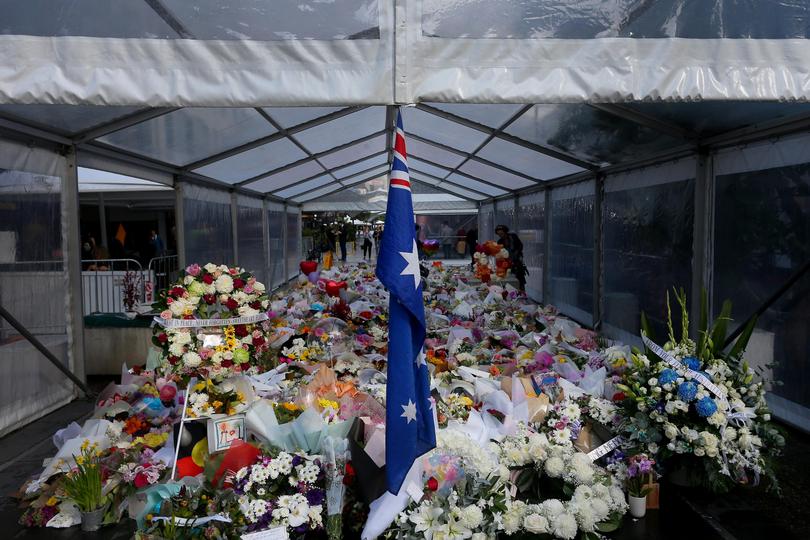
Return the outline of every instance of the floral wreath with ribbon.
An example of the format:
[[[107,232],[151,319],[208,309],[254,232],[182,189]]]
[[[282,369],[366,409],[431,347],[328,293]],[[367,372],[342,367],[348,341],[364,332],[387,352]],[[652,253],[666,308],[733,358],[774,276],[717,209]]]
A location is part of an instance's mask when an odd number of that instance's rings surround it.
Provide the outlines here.
[[[244,269],[209,263],[203,266],[196,264],[189,265],[175,284],[160,292],[153,308],[161,314],[154,318],[152,342],[163,351],[158,371],[185,379],[193,377],[220,378],[259,372],[267,359],[269,347],[267,340],[267,310],[269,302],[265,286]]]

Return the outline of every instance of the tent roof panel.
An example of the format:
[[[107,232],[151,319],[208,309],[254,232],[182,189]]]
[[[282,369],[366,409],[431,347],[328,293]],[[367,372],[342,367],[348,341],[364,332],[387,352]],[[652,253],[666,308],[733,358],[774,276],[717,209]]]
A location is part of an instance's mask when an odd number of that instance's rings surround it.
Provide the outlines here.
[[[0,105],[0,114],[32,123],[39,126],[52,129],[58,132],[73,135],[146,109],[135,107],[115,107],[80,105]]]
[[[313,160],[301,164],[245,185],[249,189],[261,192],[269,192],[281,189],[301,181],[326,172],[317,162]]]
[[[284,128],[290,128],[304,123],[337,111],[344,107],[308,107],[303,106],[299,107],[282,107],[262,108],[268,114]]]
[[[466,186],[486,194],[493,196],[498,196],[506,194],[509,191],[505,189],[499,189],[493,186],[475,180],[466,175],[454,171],[454,173],[450,174],[447,179],[459,185]]]
[[[459,171],[469,174],[478,178],[484,179],[490,182],[503,187],[508,190],[515,190],[532,186],[535,182],[514,174],[509,173],[476,160],[469,160],[460,167]]]
[[[253,108],[183,108],[101,137],[99,141],[155,159],[176,165],[185,165],[274,133],[276,129]]]
[[[480,150],[476,155],[502,165],[531,177],[547,180],[583,171],[583,168],[554,158],[501,139],[495,138]]]
[[[339,179],[346,178],[376,166],[387,164],[387,155],[381,154],[376,156],[367,158],[362,161],[338,170],[334,172],[335,176]]]
[[[385,145],[386,135],[382,134],[376,137],[320,157],[319,160],[326,168],[336,168],[352,162],[365,156],[374,154],[385,150]]]
[[[515,114],[523,105],[511,104],[455,104],[429,103],[428,105],[460,117],[494,128],[499,128]]]
[[[403,120],[406,134],[410,132],[425,138],[465,152],[470,152],[476,149],[487,137],[485,133],[442,118],[433,114],[411,107],[403,109]]]
[[[385,125],[385,107],[368,107],[331,121],[305,130],[295,134],[295,138],[311,152],[316,153],[328,150],[347,142],[347,135],[354,139],[358,139],[384,129]]]
[[[411,138],[406,141],[408,156],[416,155],[421,156],[425,159],[450,168],[454,168],[461,164],[464,159],[463,155],[447,151],[436,146],[416,139]]]
[[[205,166],[194,171],[199,173],[231,184],[242,181],[307,157],[305,153],[288,139],[283,138]]]
[[[330,175],[324,175],[317,178],[286,188],[274,193],[276,195],[283,198],[289,198],[326,185],[331,184],[338,185],[338,182]]]

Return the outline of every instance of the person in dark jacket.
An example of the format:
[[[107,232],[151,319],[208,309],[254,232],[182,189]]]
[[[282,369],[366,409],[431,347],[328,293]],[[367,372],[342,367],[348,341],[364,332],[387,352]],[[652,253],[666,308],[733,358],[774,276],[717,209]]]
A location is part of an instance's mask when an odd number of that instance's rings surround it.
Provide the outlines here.
[[[498,237],[498,244],[502,245],[508,252],[512,272],[518,281],[520,290],[525,291],[526,276],[527,272],[523,259],[523,246],[522,242],[516,234],[509,232],[509,228],[504,225],[498,225],[495,230]]]
[[[346,262],[347,258],[347,250],[348,228],[347,224],[343,224],[340,228],[338,238],[340,247],[341,259],[342,262]]]
[[[475,262],[474,256],[476,247],[478,240],[478,228],[473,228],[466,233],[465,239],[467,250],[471,258],[471,267],[474,268]]]

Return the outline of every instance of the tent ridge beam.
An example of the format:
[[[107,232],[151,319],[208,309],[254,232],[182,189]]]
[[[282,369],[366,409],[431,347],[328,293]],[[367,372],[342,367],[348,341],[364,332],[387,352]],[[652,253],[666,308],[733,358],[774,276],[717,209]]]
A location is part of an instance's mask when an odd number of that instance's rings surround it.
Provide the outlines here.
[[[503,125],[499,128],[492,128],[425,104],[418,104],[417,108],[446,120],[454,122],[490,135],[494,135],[498,138],[548,156],[577,166],[586,169],[592,170],[598,167],[594,164],[545,146],[530,142],[506,133],[502,131],[504,129],[531,108],[533,105],[527,105],[520,110]]]
[[[200,168],[210,164],[280,139],[285,136],[277,132],[271,134],[197,161],[182,166],[184,171],[188,171]],[[288,133],[294,134],[307,129],[311,128],[352,113],[367,107],[368,106],[351,106],[328,114],[300,124],[287,129]]]
[[[321,172],[283,186],[269,190],[274,193],[288,189],[312,180],[324,175],[325,173]],[[332,171],[339,170],[356,164],[368,159],[384,154],[387,151],[383,150],[373,154],[365,156],[342,165],[339,167],[333,168]],[[333,177],[335,180],[340,181],[340,179]]]
[[[366,174],[380,167],[378,164],[377,166],[371,167],[358,172],[343,179],[335,179],[335,183],[342,186],[346,187],[350,187],[343,184],[345,182]],[[312,192],[324,188],[330,184],[326,184],[324,185],[315,187],[301,193],[297,194],[291,197],[298,197]],[[377,177],[380,175],[372,175],[363,181],[366,181]],[[286,189],[292,186],[288,186],[282,189]],[[355,183],[362,183],[360,181]]]
[[[413,172],[436,180],[440,183],[447,183],[454,186],[476,193],[483,196],[487,198],[494,196],[471,187],[460,184],[451,180],[443,179],[429,173],[422,171],[418,168],[409,167]],[[513,193],[512,191],[506,190],[506,194]]]
[[[73,144],[71,139],[67,137],[13,118],[0,114],[0,128],[12,131],[18,134],[33,137],[42,140],[69,146]]]
[[[497,189],[508,193],[516,191],[516,190],[495,184],[481,178],[465,172],[459,172],[458,174],[468,177],[471,179]],[[453,168],[449,167],[415,155],[412,157],[426,163],[452,172]],[[439,179],[444,181],[448,179],[438,177],[432,174],[431,177]]]
[[[161,108],[141,110],[109,122],[89,129],[79,134],[73,138],[74,144],[81,144],[110,134],[150,120],[178,110],[181,108]]]
[[[182,23],[160,0],[144,0],[147,5],[174,31],[183,39],[195,39],[194,35]]]

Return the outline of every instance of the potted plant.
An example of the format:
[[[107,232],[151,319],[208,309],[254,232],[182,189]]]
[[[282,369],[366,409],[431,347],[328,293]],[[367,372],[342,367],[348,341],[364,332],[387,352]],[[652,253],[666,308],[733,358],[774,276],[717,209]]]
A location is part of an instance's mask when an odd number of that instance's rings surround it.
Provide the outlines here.
[[[81,526],[83,531],[90,532],[100,529],[105,511],[106,498],[102,493],[103,482],[102,469],[97,443],[90,444],[86,439],[81,447],[81,452],[79,456],[74,456],[76,467],[66,474],[64,481],[64,489],[67,496],[74,501],[81,513]]]
[[[653,468],[655,461],[651,459],[645,454],[638,454],[630,457],[628,461],[627,477],[628,500],[630,512],[633,517],[640,518],[644,517],[646,513],[647,500],[647,496],[652,489],[651,485],[654,473]]]
[[[123,295],[122,300],[124,305],[126,317],[133,320],[137,314],[135,308],[140,300],[140,291],[143,285],[143,278],[139,273],[127,271],[124,276],[122,283]]]

